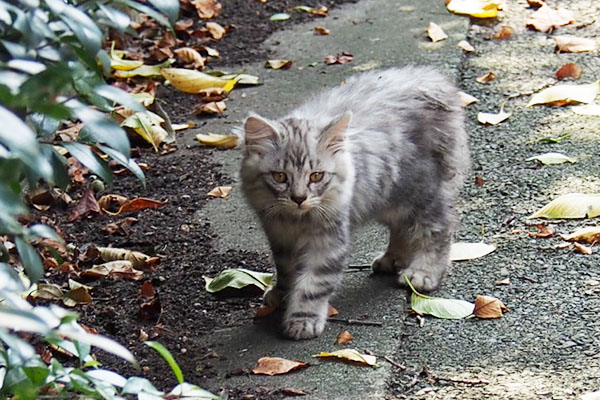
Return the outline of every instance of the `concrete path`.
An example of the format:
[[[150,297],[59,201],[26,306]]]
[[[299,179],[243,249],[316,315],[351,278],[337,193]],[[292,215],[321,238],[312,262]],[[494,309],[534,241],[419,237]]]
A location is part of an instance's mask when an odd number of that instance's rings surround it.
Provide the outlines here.
[[[551,38],[525,29],[525,19],[530,12],[521,1],[511,2],[503,22],[517,28],[514,38],[507,41],[483,40],[487,27],[469,28],[469,19],[447,13],[443,1],[407,1],[368,0],[333,11],[329,17],[276,34],[266,43],[282,58],[294,60],[293,68],[285,71],[264,70],[262,64],[245,66],[248,73],[260,75],[265,85],[231,93],[227,119],[215,119],[200,128],[201,132],[226,133],[252,110],[269,117],[278,117],[302,101],[308,94],[323,87],[337,85],[346,77],[360,70],[417,63],[434,65],[456,80],[463,89],[481,99],[468,113],[473,153],[473,171],[462,202],[463,224],[458,238],[467,241],[484,240],[498,245],[498,251],[482,259],[455,265],[438,296],[472,300],[481,293],[501,298],[512,310],[503,319],[490,321],[467,320],[458,322],[428,318],[422,328],[408,312],[407,292],[383,277],[371,277],[368,270],[347,274],[342,287],[332,301],[342,318],[355,319],[361,317],[382,322],[383,326],[349,326],[330,322],[321,338],[299,343],[281,339],[271,319],[254,324],[250,318],[240,321],[239,325],[205,337],[206,344],[225,357],[213,367],[217,374],[211,387],[252,387],[260,385],[273,389],[291,387],[308,391],[307,399],[462,398],[573,398],[585,391],[600,390],[598,319],[600,298],[592,283],[598,281],[598,255],[585,256],[555,248],[559,239],[533,239],[524,234],[511,234],[514,229],[535,229],[525,225],[527,215],[561,193],[573,191],[599,192],[598,171],[599,117],[581,117],[562,109],[524,109],[530,91],[552,82],[552,72],[569,60],[582,63],[586,72],[582,81],[591,82],[598,78],[597,62],[589,55],[554,55]],[[232,197],[224,201],[213,201],[197,215],[219,233],[214,246],[268,252],[262,231],[245,204],[236,181]],[[409,368],[403,373],[380,358],[378,369],[314,360],[311,354],[339,349],[334,340],[341,329],[349,329],[355,337],[352,347],[387,356]],[[261,356],[276,356],[312,362],[313,367],[287,375],[270,377],[240,375],[228,377],[228,373],[253,366]],[[376,227],[368,227],[357,234],[351,264],[366,264],[385,247],[386,236]],[[527,157],[549,151],[562,151],[574,155],[591,155],[574,165],[532,169]],[[482,126],[475,121],[477,111],[496,112],[510,93],[517,94],[506,106],[515,113],[508,121],[496,127]],[[429,383],[419,374],[426,363],[437,375],[470,381],[485,380],[487,385]],[[223,173],[235,180],[241,156],[237,151],[218,152],[214,158],[223,165]],[[573,7],[584,19],[600,15],[599,6],[590,1],[568,1],[560,5]],[[354,54],[354,62],[343,66],[324,66],[324,56],[343,51]],[[450,37],[433,45],[423,34],[430,21],[438,23]],[[571,140],[553,145],[534,144],[535,140],[548,136],[560,136],[571,132]],[[475,55],[465,57],[455,43],[468,37],[477,48]],[[498,81],[486,86],[475,83],[474,78],[492,69],[499,76]],[[569,33],[598,37],[598,21]],[[557,230],[563,234],[586,222],[562,223]],[[312,28],[319,25],[332,30],[330,36],[314,36]],[[484,177],[484,186],[475,186],[474,176]],[[509,277],[510,286],[496,286],[496,282]]]

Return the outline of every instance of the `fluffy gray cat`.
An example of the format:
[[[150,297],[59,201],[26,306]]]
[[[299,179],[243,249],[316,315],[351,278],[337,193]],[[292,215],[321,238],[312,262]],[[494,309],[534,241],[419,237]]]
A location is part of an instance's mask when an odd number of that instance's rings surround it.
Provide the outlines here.
[[[402,285],[406,276],[418,290],[430,291],[438,287],[449,263],[449,250],[458,220],[454,207],[458,192],[470,162],[462,110],[457,89],[439,73],[428,67],[406,67],[364,73],[347,80],[345,84],[317,95],[281,119],[270,120],[252,114],[244,123],[244,157],[241,169],[242,190],[259,217],[270,244],[277,272],[276,285],[265,294],[264,303],[271,306],[283,305],[283,334],[291,339],[307,339],[321,335],[328,315],[328,301],[341,281],[348,257],[353,227],[366,221],[375,220],[389,227],[390,237],[387,250],[373,261],[372,267],[375,272],[393,273]]]

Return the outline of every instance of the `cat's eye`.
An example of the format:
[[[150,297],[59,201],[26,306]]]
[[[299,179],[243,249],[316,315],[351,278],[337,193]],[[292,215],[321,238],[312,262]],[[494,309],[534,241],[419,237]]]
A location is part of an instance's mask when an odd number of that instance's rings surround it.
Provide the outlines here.
[[[311,173],[309,178],[311,182],[316,183],[316,182],[320,182],[323,178],[324,174],[323,172],[315,172]]]
[[[285,173],[281,172],[272,172],[272,176],[275,182],[276,182],[281,184],[286,182],[287,180],[287,176]]]

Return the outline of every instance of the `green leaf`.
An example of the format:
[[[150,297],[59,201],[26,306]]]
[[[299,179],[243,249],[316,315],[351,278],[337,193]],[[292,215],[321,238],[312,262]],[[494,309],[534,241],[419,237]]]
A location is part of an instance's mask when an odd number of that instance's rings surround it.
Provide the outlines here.
[[[277,14],[273,14],[269,19],[274,22],[283,21],[290,19],[290,15],[286,13],[275,13]]]
[[[142,183],[145,189],[146,184],[145,175],[143,171],[136,162],[135,160],[126,157],[119,152],[109,147],[101,145],[96,146],[103,152],[107,155],[112,158],[131,171]]]
[[[40,387],[44,384],[46,379],[50,375],[50,370],[44,365],[40,365],[42,366],[22,367],[25,374],[29,379],[36,387]]]
[[[179,0],[148,0],[150,4],[151,4],[157,9],[168,17],[171,24],[173,24],[177,21],[179,14]]]
[[[162,396],[164,393],[156,389],[152,383],[145,378],[135,377],[130,377],[127,381],[122,390],[122,394],[133,394],[137,395],[141,392]]]
[[[179,366],[173,357],[169,350],[160,343],[155,341],[145,341],[144,343],[159,353],[168,364],[173,372],[179,384],[184,383],[184,378],[181,370]]]
[[[106,382],[118,387],[122,387],[126,385],[127,379],[120,375],[112,371],[101,369],[93,369],[95,370],[86,371],[85,374],[93,380],[98,380]]]
[[[19,191],[14,189],[20,189],[21,187],[18,182],[14,182],[14,187],[9,180],[4,180],[0,186],[0,213],[11,215],[25,214],[28,210],[21,198]]]
[[[115,355],[135,365],[137,365],[135,358],[129,350],[117,342],[104,336],[86,333],[81,327],[75,327],[74,323],[69,325],[61,325],[57,331],[58,333],[78,342],[86,343]]]
[[[32,332],[42,334],[47,334],[50,330],[50,328],[44,319],[29,311],[18,310],[6,308],[0,308],[0,327],[20,331]]]
[[[146,111],[144,107],[132,96],[127,92],[119,88],[113,86],[107,85],[102,85],[94,88],[94,92],[100,96],[131,109],[140,112]]]
[[[0,129],[0,142],[5,145],[27,165],[41,177],[51,181],[52,175],[52,169],[48,161],[41,157],[40,149],[35,135],[26,124],[11,112],[0,105],[0,121],[2,121],[2,126]]]
[[[100,160],[91,150],[89,146],[75,142],[65,142],[61,144],[69,153],[108,184],[112,183],[113,178],[112,173],[104,161]]]
[[[20,237],[15,237],[15,243],[18,251],[21,258],[21,261],[29,278],[32,282],[36,282],[43,277],[44,269],[40,256],[32,245]]]
[[[130,21],[129,16],[125,13],[119,10],[104,5],[98,2],[98,8],[102,11],[112,27],[120,31],[120,32],[124,32],[128,28]]]
[[[60,121],[47,115],[39,113],[33,113],[28,116],[27,120],[33,125],[37,132],[39,136],[46,137],[53,135],[60,126]]]
[[[211,393],[195,385],[190,384],[185,382],[178,385],[172,389],[169,395],[175,396],[183,398],[188,398],[198,400],[223,400],[222,398]]]
[[[538,218],[555,219],[564,219],[589,218],[600,216],[600,194],[593,194],[572,193],[563,195],[552,201],[545,206],[528,217],[528,219]]]
[[[472,314],[474,309],[474,304],[463,300],[439,298],[425,298],[413,293],[411,296],[411,308],[416,312],[420,314],[432,315],[438,318],[449,319],[462,319]]]
[[[6,290],[12,292],[19,292],[25,290],[25,288],[18,274],[14,268],[8,264],[4,263],[0,263],[0,290]]]
[[[545,165],[556,165],[566,163],[566,162],[571,163],[576,163],[577,159],[569,157],[560,153],[551,152],[543,154],[534,156],[525,160],[528,161],[538,161]]]
[[[54,240],[60,243],[64,243],[64,240],[57,234],[55,230],[46,225],[38,223],[28,227],[29,234],[37,238],[45,238],[49,239]]]
[[[226,269],[219,274],[213,279],[208,278],[206,284],[206,290],[210,293],[214,293],[222,290],[228,287],[238,289],[240,289],[249,285],[253,285],[264,291],[273,283],[273,273],[265,273],[247,270],[248,269],[237,268],[239,269]]]
[[[167,19],[161,14],[157,12],[152,8],[142,4],[136,2],[131,0],[115,0],[115,3],[120,3],[132,8],[142,13],[147,14],[153,18],[158,22],[163,25],[167,27],[172,31],[174,30],[171,25]]]

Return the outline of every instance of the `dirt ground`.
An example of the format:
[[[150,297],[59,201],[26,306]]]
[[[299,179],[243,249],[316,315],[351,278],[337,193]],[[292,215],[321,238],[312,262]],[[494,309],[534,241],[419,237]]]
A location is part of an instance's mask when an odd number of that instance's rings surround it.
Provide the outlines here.
[[[82,316],[79,321],[129,348],[140,362],[141,371],[126,362],[101,351],[94,351],[103,368],[115,370],[126,376],[133,375],[146,377],[160,389],[168,390],[177,384],[175,377],[166,363],[158,354],[142,343],[145,338],[161,342],[172,352],[182,369],[187,382],[203,386],[204,379],[212,375],[211,361],[221,356],[197,340],[202,334],[213,332],[241,320],[252,323],[255,308],[260,304],[260,294],[230,298],[211,295],[205,291],[203,276],[214,276],[225,268],[247,267],[255,270],[270,271],[269,255],[225,249],[213,250],[211,226],[197,217],[197,212],[208,201],[206,193],[216,186],[229,184],[231,179],[218,173],[218,166],[209,161],[213,151],[199,145],[189,148],[179,148],[174,152],[164,155],[155,154],[151,148],[142,146],[135,161],[147,163],[150,168],[146,171],[147,189],[132,174],[116,177],[114,184],[97,193],[96,199],[105,194],[118,194],[130,198],[142,196],[168,202],[165,206],[119,216],[97,215],[70,223],[67,218],[72,209],[54,208],[44,214],[64,236],[66,242],[82,250],[88,245],[117,247],[140,251],[152,256],[160,256],[160,264],[138,281],[103,279],[79,280],[91,287],[92,303],[73,307]],[[276,12],[289,11],[298,3],[290,0],[270,0],[265,3],[243,0],[223,1],[223,12],[213,20],[228,28],[227,36],[214,44],[222,58],[209,65],[208,69],[267,59],[269,55],[258,46],[275,30],[316,17],[300,12],[291,12],[292,17],[289,21],[274,23],[268,20]],[[160,96],[166,101],[164,107],[173,122],[185,122],[193,116],[190,96],[163,88]],[[279,398],[284,396],[259,387],[252,392],[235,390],[221,393],[219,387],[209,387],[213,391],[228,399]],[[156,290],[161,311],[140,312],[144,300],[139,294],[143,282],[151,282]],[[103,229],[108,223],[118,223],[127,217],[134,217],[138,220],[126,233],[108,234]],[[52,270],[48,272],[46,281],[66,286],[69,275]],[[307,0],[301,4],[310,6],[325,5],[330,9],[349,0],[333,0],[325,1]],[[78,201],[88,183],[74,187],[70,194]]]

